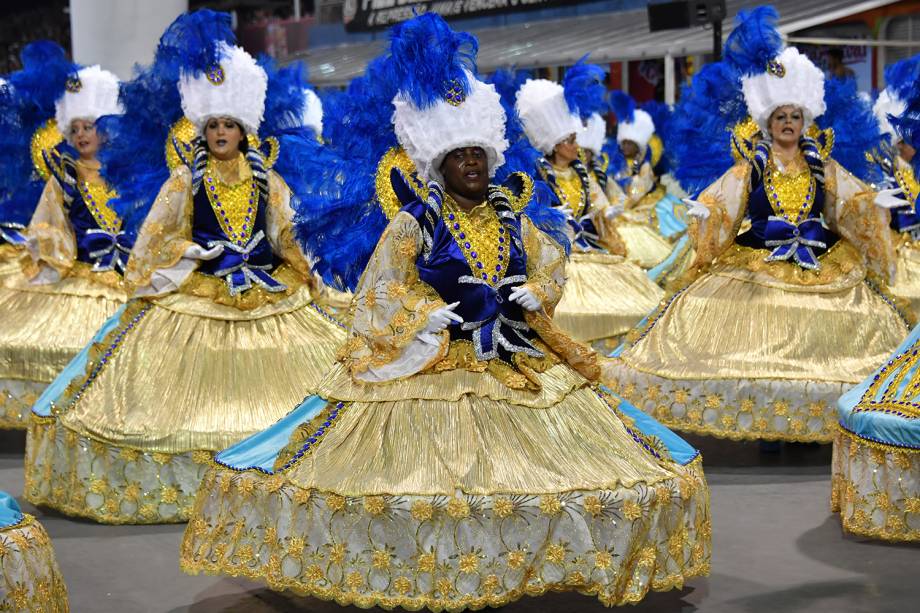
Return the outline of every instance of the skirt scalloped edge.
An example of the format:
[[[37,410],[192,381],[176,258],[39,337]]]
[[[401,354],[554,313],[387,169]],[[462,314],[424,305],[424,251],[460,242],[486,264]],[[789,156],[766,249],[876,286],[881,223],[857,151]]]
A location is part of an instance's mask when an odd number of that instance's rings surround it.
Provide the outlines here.
[[[572,591],[595,596],[607,606],[637,603],[651,590],[662,591],[682,587],[688,578],[709,574],[711,547],[708,488],[698,459],[672,479],[649,487],[642,484],[617,490],[543,495],[439,496],[378,496],[346,497],[333,493],[302,489],[285,482],[284,473],[267,476],[253,471],[239,472],[214,465],[203,481],[180,551],[181,569],[190,574],[222,574],[264,581],[270,588],[366,608],[374,607],[455,611],[501,606],[522,598],[557,591]]]
[[[66,428],[55,417],[40,417],[33,415],[27,433],[24,498],[33,504],[56,509],[67,515],[85,517],[105,524],[144,524],[179,523],[187,521],[195,499],[196,491],[214,453],[207,451],[196,451],[179,454],[151,453],[127,447],[118,447],[82,436]]]
[[[843,530],[855,535],[889,541],[905,541],[920,542],[920,452],[866,440],[838,426],[833,446],[831,509],[840,515]]]
[[[34,613],[67,613],[69,609],[67,589],[59,569],[51,542],[43,526],[30,515],[24,515],[22,521],[15,525],[0,528],[0,582],[0,611],[26,611]]]

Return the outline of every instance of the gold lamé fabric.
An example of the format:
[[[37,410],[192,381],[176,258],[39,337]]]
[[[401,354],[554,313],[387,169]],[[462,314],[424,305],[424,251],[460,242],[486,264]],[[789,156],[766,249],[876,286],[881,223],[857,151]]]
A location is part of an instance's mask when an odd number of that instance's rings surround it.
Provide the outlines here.
[[[124,290],[117,288],[117,273],[91,273],[89,265],[77,262],[71,270],[71,274],[57,283],[49,285],[32,285],[19,271],[0,276],[0,341],[0,379],[18,379],[49,383],[84,346],[108,317],[112,315],[125,300]]]
[[[837,285],[835,289],[784,284],[772,277],[739,268],[721,267],[719,271],[704,275],[673,299],[641,341],[623,353],[622,360],[633,369],[671,379],[775,379],[858,383],[894,351],[908,331],[906,324],[882,297],[861,280]]]
[[[642,269],[618,256],[595,253],[583,253],[573,252],[566,268],[568,277],[561,300],[555,310],[554,321],[577,340],[586,341],[615,337],[624,334],[656,307],[665,293],[650,280]]]
[[[78,400],[61,415],[61,422],[68,428],[84,436],[116,445],[172,454],[195,450],[219,450],[274,423],[307,395],[332,364],[336,349],[345,339],[345,331],[313,309],[308,288],[303,287],[291,297],[258,310],[228,317],[214,306],[209,313],[191,314],[210,301],[178,294],[169,297],[160,304],[143,301],[131,302],[117,329],[95,348],[97,358],[107,349],[115,337],[142,308],[148,310],[126,335],[112,358]],[[87,375],[72,382],[69,394],[83,386],[93,367],[89,364]]]
[[[286,472],[286,479],[300,487],[334,492],[348,496],[387,494],[451,495],[459,489],[468,494],[513,493],[529,494],[624,487],[640,482],[652,484],[675,475],[641,448],[626,431],[620,417],[585,383],[550,407],[535,409],[471,394],[462,395],[458,400],[407,400],[380,402],[350,402],[315,451],[305,456]]]
[[[920,243],[913,241],[907,236],[901,236],[899,240],[899,245],[897,253],[897,270],[894,281],[890,286],[890,290],[893,295],[908,301],[915,314],[920,314]]]
[[[615,220],[615,226],[626,247],[628,260],[645,269],[652,268],[666,259],[674,247],[647,223],[642,222],[631,219],[629,215],[624,214],[624,217]]]

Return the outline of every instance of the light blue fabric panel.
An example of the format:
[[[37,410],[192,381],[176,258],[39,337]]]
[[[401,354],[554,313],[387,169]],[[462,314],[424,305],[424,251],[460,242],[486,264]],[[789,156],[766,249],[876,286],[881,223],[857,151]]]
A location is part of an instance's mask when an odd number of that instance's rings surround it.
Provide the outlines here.
[[[90,341],[71,361],[65,368],[44,391],[32,408],[33,413],[39,416],[46,417],[51,415],[51,405],[58,400],[73,380],[84,375],[90,351],[94,343],[101,342],[104,337],[117,327],[120,319],[127,305],[122,305],[110,318],[106,320]]]
[[[678,240],[668,257],[656,266],[647,271],[647,276],[653,281],[657,283],[661,278],[672,270],[676,264],[678,259],[682,256],[689,247],[690,238],[686,234]]]
[[[895,415],[879,412],[852,412],[885,365],[883,364],[867,378],[841,396],[837,404],[838,415],[841,425],[850,432],[870,440],[902,447],[920,448],[920,419],[910,419]],[[902,400],[917,403],[918,397],[901,398],[906,389],[920,374],[920,363],[913,366],[904,378],[897,391],[897,396]],[[897,349],[894,355],[900,355],[913,350],[920,339],[920,326],[916,326]],[[886,375],[876,399],[882,394],[887,383],[899,374],[900,370],[893,370]]]
[[[647,436],[653,436],[661,440],[668,450],[673,460],[679,464],[685,465],[691,462],[699,455],[699,451],[685,441],[679,436],[647,414],[642,411],[604,386],[600,386],[605,392],[621,401],[618,409],[633,420],[638,429]]]
[[[667,194],[656,203],[655,207],[656,215],[658,219],[658,230],[663,237],[668,238],[675,237],[687,231],[687,224],[679,219],[674,212],[675,206],[683,206],[683,202],[671,194]]]
[[[19,505],[13,497],[5,492],[0,491],[0,528],[18,524],[23,518]]]
[[[223,465],[236,470],[244,470],[257,468],[271,473],[276,458],[288,442],[292,433],[299,425],[309,422],[327,406],[327,401],[319,396],[314,395],[309,397],[284,417],[268,428],[241,441],[217,454],[214,460]]]

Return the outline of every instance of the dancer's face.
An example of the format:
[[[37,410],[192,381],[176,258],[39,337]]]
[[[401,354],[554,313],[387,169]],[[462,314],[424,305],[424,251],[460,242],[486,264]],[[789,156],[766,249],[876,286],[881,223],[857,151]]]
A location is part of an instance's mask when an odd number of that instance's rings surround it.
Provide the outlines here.
[[[635,158],[639,153],[639,149],[638,144],[631,140],[623,140],[620,144],[621,151],[626,158]]]
[[[98,152],[100,141],[93,121],[82,119],[76,119],[71,122],[70,133],[70,141],[76,149],[81,159],[93,159]]]
[[[578,157],[578,147],[575,134],[573,133],[564,140],[556,145],[554,149],[554,163],[559,166],[567,166]]]
[[[804,114],[800,108],[791,105],[787,105],[778,108],[772,113],[768,124],[771,137],[774,143],[784,146],[797,145],[804,129]]]
[[[227,117],[215,117],[208,120],[205,130],[205,135],[209,152],[216,158],[220,160],[231,160],[238,156],[240,151],[240,144],[245,135],[242,128],[234,119]]]
[[[489,182],[489,165],[486,152],[480,147],[466,147],[453,150],[447,154],[442,163],[440,169],[445,181],[445,190],[457,200],[479,203],[483,201],[487,194]]]

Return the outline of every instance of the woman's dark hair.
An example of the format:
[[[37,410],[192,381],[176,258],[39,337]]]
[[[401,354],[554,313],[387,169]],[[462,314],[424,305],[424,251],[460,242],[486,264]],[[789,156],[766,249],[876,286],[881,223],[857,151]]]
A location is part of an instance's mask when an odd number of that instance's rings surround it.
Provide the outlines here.
[[[248,136],[246,130],[240,122],[233,120],[234,122],[240,130],[241,134],[241,139],[239,143],[238,148],[243,154],[247,153],[249,149],[249,145]],[[208,146],[207,139],[203,133],[202,136],[202,140],[204,147],[210,154],[210,150]]]

